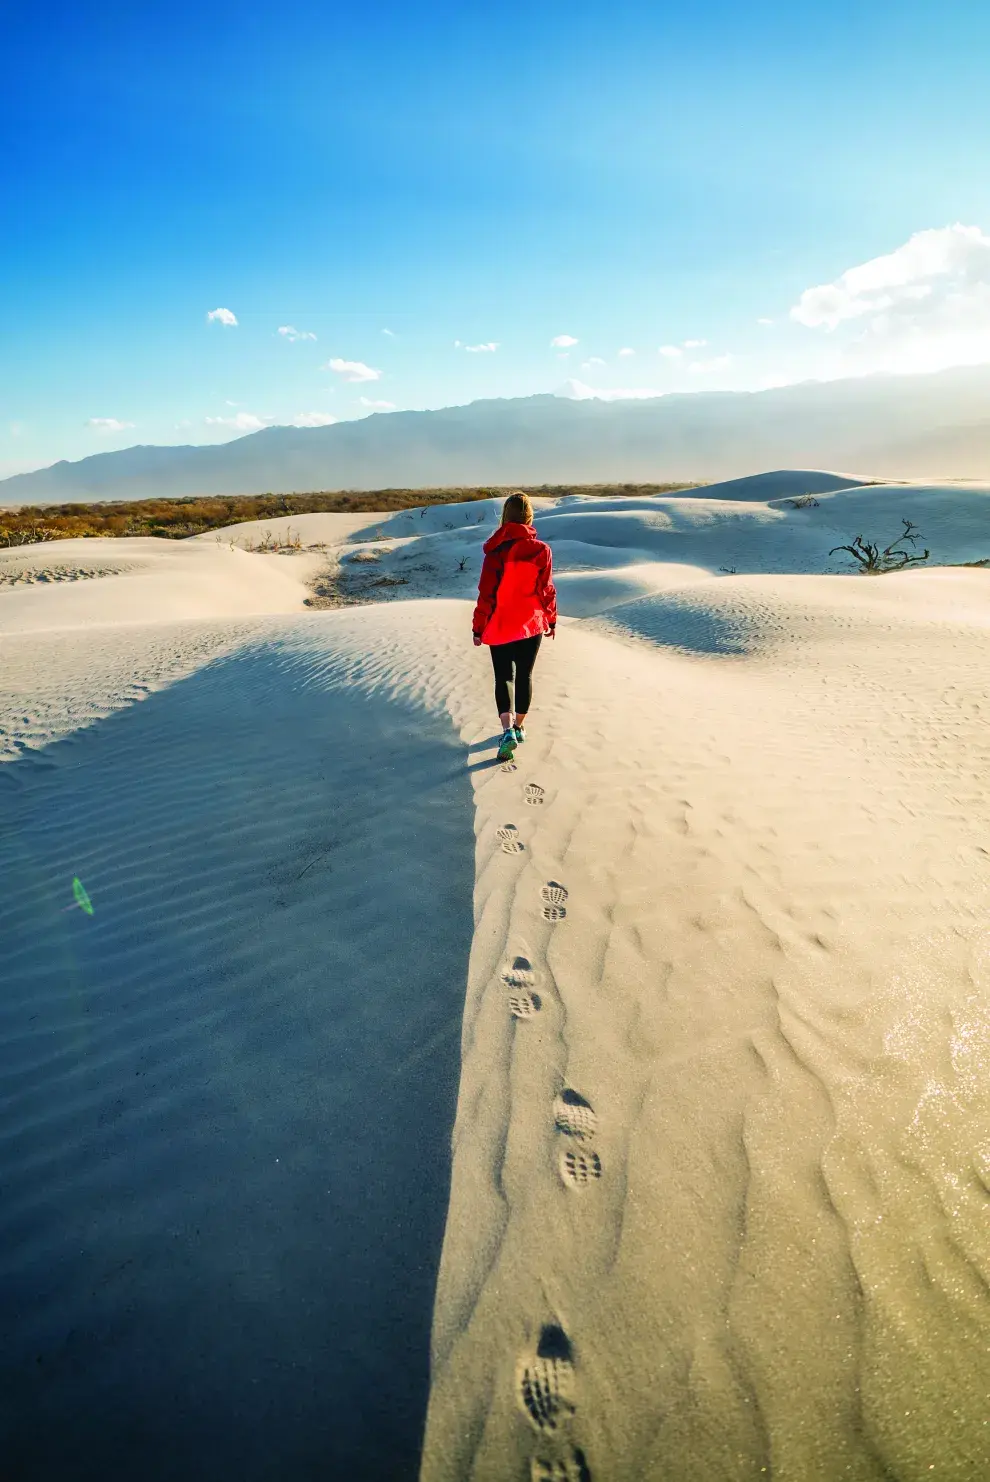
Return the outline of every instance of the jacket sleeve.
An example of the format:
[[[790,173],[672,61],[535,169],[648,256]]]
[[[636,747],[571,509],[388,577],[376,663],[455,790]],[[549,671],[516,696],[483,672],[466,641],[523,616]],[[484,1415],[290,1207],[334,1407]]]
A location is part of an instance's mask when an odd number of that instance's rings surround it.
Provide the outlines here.
[[[548,547],[540,569],[537,584],[537,595],[542,604],[550,632],[554,632],[557,620],[556,591],[552,578],[552,555]]]
[[[474,637],[481,637],[494,612],[501,573],[502,563],[497,552],[485,554],[479,584],[479,594],[472,622],[472,629]]]

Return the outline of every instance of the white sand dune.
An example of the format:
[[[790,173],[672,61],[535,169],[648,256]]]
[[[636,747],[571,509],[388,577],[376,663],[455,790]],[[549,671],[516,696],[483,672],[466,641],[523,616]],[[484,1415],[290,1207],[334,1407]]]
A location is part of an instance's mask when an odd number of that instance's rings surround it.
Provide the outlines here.
[[[709,496],[721,499],[764,500],[792,495],[817,494],[869,484],[875,481],[860,476],[820,470],[799,469],[795,470],[774,470],[723,481],[707,486]]]
[[[370,550],[383,571],[411,573],[396,601],[321,613],[302,607],[316,555],[262,556],[193,540],[177,554],[125,550],[150,565],[103,578],[0,588],[4,729],[2,922],[11,982],[2,1005],[5,1124],[0,1289],[11,1316],[4,1361],[16,1416],[9,1453],[27,1476],[89,1455],[72,1476],[193,1476],[204,1446],[214,1475],[407,1477],[443,1482],[524,1477],[626,1482],[990,1476],[987,1394],[990,1292],[990,570],[940,567],[875,578],[839,574],[835,535],[895,536],[902,516],[916,520],[937,561],[989,557],[986,488],[818,485],[817,507],[780,503],[807,474],[746,487],[746,497],[554,502],[537,517],[555,552],[565,620],[540,657],[530,737],[511,768],[493,766],[489,661],[469,644],[470,599],[495,506],[454,506],[346,526],[307,516],[336,563]],[[92,893],[95,915],[64,909],[75,873]],[[187,620],[176,609],[197,571],[204,577]]]
[[[253,557],[221,543],[142,538],[126,540],[70,540],[31,548],[0,553],[0,633],[17,633],[118,624],[303,611],[306,596],[305,577],[319,560],[311,556],[294,565],[277,556]],[[112,551],[123,546],[123,560],[114,561]]]
[[[776,472],[711,486],[689,497],[668,496],[592,499],[579,496],[536,500],[538,530],[553,546],[560,611],[564,616],[587,618],[637,598],[693,584],[708,577],[746,573],[840,573],[855,568],[849,556],[831,551],[863,534],[885,546],[901,535],[905,517],[920,529],[933,561],[950,562],[990,559],[990,486],[869,484],[841,475],[798,470]],[[481,543],[494,531],[501,501],[486,500],[382,515],[317,514],[254,522],[186,543],[300,541],[303,549],[293,558],[308,577],[316,546],[335,576],[373,568],[380,585],[372,592],[380,601],[474,595]],[[794,507],[809,494],[816,503]]]

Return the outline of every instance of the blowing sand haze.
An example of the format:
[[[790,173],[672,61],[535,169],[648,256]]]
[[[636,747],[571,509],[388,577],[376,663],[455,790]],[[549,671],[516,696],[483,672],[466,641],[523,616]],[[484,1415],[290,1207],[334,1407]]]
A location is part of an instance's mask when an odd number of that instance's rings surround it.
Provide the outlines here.
[[[525,740],[500,764],[490,661],[470,640],[482,545],[494,532],[500,501],[369,516],[293,516],[302,551],[258,554],[250,526],[186,540],[89,541],[0,553],[0,597],[4,1128],[0,1228],[5,1464],[12,1478],[416,1478],[426,1482],[707,1482],[968,1479],[990,1476],[990,680],[989,570],[990,487],[888,486],[797,471],[679,497],[535,500],[535,532],[552,550],[560,624],[540,653]],[[932,557],[916,570],[867,578],[837,548],[860,533],[893,539],[905,517],[917,522]]]

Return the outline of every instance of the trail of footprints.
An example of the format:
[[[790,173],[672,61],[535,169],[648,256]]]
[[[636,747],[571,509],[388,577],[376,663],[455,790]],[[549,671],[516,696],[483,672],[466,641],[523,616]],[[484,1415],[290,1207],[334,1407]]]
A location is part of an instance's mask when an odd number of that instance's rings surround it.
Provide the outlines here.
[[[530,1482],[593,1482],[583,1450],[569,1442],[565,1429],[575,1413],[575,1369],[572,1343],[559,1323],[543,1325],[535,1349],[522,1353],[516,1364],[516,1392],[518,1404],[534,1430],[542,1437],[546,1454],[531,1458]],[[554,1132],[558,1135],[557,1168],[564,1186],[575,1191],[586,1190],[603,1176],[602,1160],[594,1145],[598,1122],[592,1104],[577,1091],[564,1086],[553,1103]],[[517,955],[500,973],[511,1015],[518,1020],[533,1020],[543,1006],[537,987],[542,978],[527,957]],[[555,924],[566,918],[567,888],[553,879],[541,886],[542,918]],[[515,825],[506,824],[496,829],[496,837],[504,853],[519,854],[525,850]],[[546,791],[537,783],[528,783],[523,791],[526,805],[542,806]],[[508,763],[501,770],[514,772],[516,764]]]

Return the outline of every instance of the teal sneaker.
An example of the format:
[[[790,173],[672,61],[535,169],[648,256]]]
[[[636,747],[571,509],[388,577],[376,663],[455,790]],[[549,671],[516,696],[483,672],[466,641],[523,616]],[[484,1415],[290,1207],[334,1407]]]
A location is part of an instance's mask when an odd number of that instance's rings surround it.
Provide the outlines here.
[[[515,739],[517,744],[525,743],[526,735],[524,727],[517,725],[513,727]]]
[[[504,733],[498,750],[497,757],[497,761],[505,761],[511,758],[517,744],[515,733],[513,728],[509,728]]]

